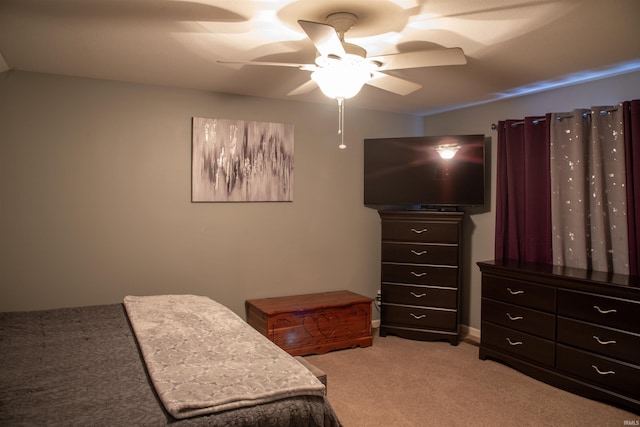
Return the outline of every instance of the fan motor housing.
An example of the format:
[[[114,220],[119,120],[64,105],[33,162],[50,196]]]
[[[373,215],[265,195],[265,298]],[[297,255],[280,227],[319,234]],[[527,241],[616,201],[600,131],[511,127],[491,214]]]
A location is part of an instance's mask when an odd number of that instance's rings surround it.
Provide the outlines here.
[[[348,54],[359,56],[363,58],[366,58],[367,52],[365,49],[357,45],[350,43],[344,42],[343,40],[342,44],[345,51]]]

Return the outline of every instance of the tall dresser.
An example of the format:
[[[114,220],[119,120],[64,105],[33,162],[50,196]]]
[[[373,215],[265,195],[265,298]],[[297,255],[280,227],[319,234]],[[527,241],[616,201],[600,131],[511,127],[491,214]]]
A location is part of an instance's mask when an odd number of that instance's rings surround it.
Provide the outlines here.
[[[462,212],[402,211],[379,211],[382,225],[381,260],[381,315],[380,336],[391,334],[407,338],[421,340],[447,340],[453,345],[457,345],[460,339],[460,273]]]
[[[557,266],[521,263],[510,261],[478,262],[482,275],[482,311],[480,359],[491,358],[505,363],[531,376],[550,384],[581,395],[613,404],[640,414],[640,282],[638,278]]]

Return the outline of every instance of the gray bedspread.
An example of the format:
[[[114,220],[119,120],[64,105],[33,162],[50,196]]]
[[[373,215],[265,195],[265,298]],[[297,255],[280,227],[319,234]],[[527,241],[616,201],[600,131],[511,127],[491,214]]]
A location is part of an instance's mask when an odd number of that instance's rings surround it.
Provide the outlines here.
[[[340,426],[339,421],[325,397],[317,396],[292,397],[246,408],[229,410],[215,414],[177,420],[167,413],[158,399],[150,382],[122,304],[28,312],[0,313],[0,425],[7,426],[29,425],[64,426],[153,426],[175,425],[180,426]]]

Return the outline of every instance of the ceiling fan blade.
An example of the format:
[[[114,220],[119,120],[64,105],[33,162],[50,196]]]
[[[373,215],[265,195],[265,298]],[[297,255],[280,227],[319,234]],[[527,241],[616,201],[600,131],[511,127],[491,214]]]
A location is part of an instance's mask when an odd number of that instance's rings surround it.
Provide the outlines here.
[[[310,92],[318,87],[316,82],[311,79],[309,80],[288,93],[287,96],[292,96],[305,94],[309,92]]]
[[[268,66],[272,66],[287,67],[298,68],[302,70],[313,71],[318,67],[313,64],[289,63],[278,62],[258,61],[241,61],[221,60],[216,61],[219,63],[237,65],[247,65]]]
[[[462,65],[467,63],[466,56],[461,48],[448,48],[446,49],[428,50],[386,55],[367,58],[370,60],[381,63],[381,67],[377,68],[381,71],[390,70],[416,68],[436,66],[457,65]]]
[[[423,87],[422,85],[417,83],[394,76],[377,72],[373,73],[373,78],[367,82],[367,84],[378,88],[387,91],[400,95],[407,95]]]
[[[345,55],[344,48],[335,30],[332,26],[315,22],[302,20],[298,20],[299,24],[316,47],[319,53],[324,56],[335,55],[341,57]]]

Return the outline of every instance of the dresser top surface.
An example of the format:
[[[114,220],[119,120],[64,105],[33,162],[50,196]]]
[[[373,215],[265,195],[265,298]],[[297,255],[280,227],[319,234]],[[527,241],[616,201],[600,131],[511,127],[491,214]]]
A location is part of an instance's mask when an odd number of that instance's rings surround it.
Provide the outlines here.
[[[367,303],[371,303],[374,299],[348,291],[336,291],[329,292],[287,296],[256,299],[247,300],[246,304],[255,307],[265,314],[272,315],[280,313],[306,311],[332,307],[346,306],[356,304]]]
[[[640,291],[640,278],[633,276],[605,272],[547,264],[530,263],[510,260],[492,260],[477,263],[481,271],[486,272],[502,272],[508,275],[520,273],[526,274],[544,280],[554,281],[555,280],[571,281],[577,283],[587,283],[626,289],[636,292]]]

